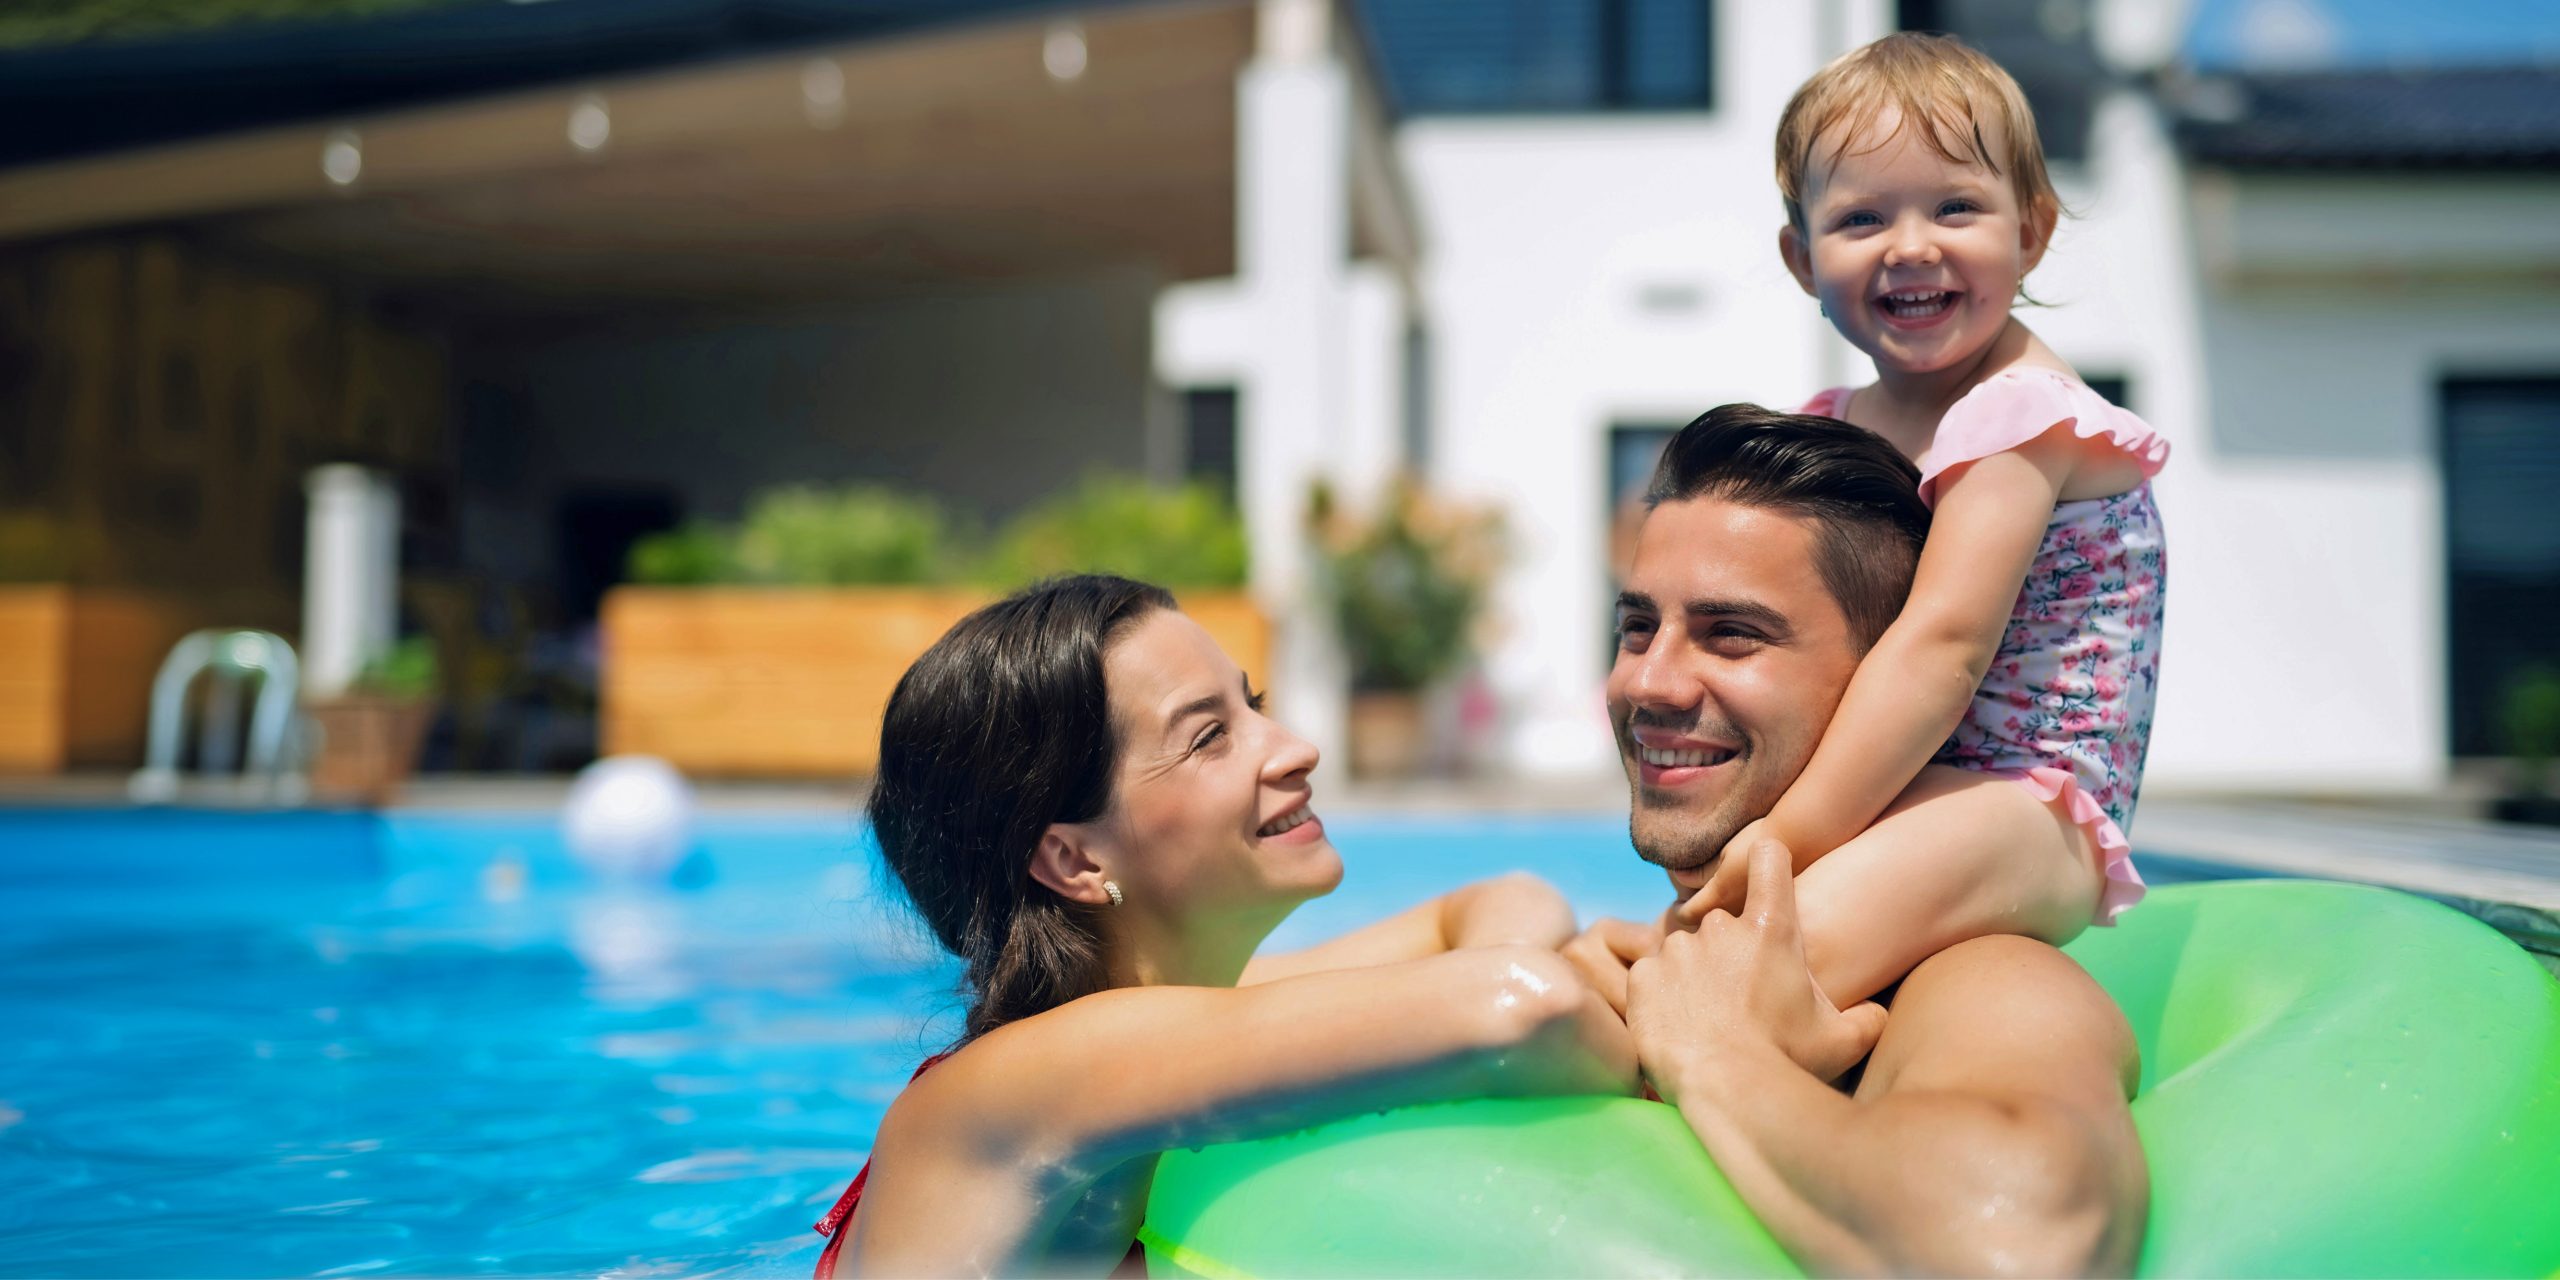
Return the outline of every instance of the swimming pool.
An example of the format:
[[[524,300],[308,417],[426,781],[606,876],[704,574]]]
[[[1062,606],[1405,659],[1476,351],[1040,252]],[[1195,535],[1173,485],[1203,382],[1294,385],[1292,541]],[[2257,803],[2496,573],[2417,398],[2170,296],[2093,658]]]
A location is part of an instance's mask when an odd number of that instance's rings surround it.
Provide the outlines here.
[[[14,1045],[0,1060],[0,1273],[63,1275],[805,1274],[821,1242],[808,1228],[861,1163],[882,1111],[915,1063],[957,1028],[952,969],[876,892],[874,865],[850,814],[709,815],[675,888],[621,889],[588,878],[565,854],[550,814],[0,810],[0,1018]],[[1343,817],[1331,824],[1350,869],[1343,889],[1294,916],[1275,942],[1307,942],[1477,876],[1522,866],[1554,880],[1587,916],[1658,911],[1662,880],[1628,850],[1620,816],[1564,818]],[[2210,872],[2149,863],[2155,882]]]

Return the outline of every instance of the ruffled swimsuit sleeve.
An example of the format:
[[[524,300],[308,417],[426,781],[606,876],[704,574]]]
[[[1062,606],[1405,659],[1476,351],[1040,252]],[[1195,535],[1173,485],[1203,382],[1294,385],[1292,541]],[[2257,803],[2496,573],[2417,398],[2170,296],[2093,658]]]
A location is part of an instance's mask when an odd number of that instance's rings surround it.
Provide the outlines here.
[[[1990,377],[1956,402],[1942,418],[1926,454],[1920,459],[1922,500],[1935,507],[1941,475],[1955,467],[2019,447],[2058,427],[2067,426],[2083,439],[2102,436],[2139,463],[2145,480],[2157,474],[2168,458],[2169,443],[2134,414],[2113,404],[2077,379],[2050,369],[2015,369]],[[1846,393],[1833,390],[1815,398],[1816,405],[1836,396],[1845,408]],[[1831,413],[1808,406],[1805,413]]]

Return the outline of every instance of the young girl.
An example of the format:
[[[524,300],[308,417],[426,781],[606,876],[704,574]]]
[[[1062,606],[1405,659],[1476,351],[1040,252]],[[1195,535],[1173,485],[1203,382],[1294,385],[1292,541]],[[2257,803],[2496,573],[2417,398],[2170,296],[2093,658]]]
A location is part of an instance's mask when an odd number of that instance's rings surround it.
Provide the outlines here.
[[[1899,33],[1844,56],[1807,81],[1784,110],[1776,162],[1788,216],[1779,244],[1790,271],[1842,335],[1874,360],[1875,383],[1823,392],[1803,408],[1876,431],[1915,462],[1934,517],[1906,609],[1862,662],[1812,760],[1767,817],[1727,846],[1739,852],[1765,834],[1790,847],[1800,871],[1828,856],[1819,877],[1859,900],[1855,918],[1894,940],[1876,976],[1883,982],[1962,937],[2013,932],[2063,942],[2091,921],[2110,923],[2144,893],[2126,842],[2150,728],[2161,618],[2164,544],[2149,482],[2169,449],[2147,425],[2095,393],[2010,312],[2024,278],[2042,259],[2059,212],[2030,112],[2016,83],[1991,60],[1949,37]],[[1682,915],[1741,905],[1744,857],[1725,858]]]

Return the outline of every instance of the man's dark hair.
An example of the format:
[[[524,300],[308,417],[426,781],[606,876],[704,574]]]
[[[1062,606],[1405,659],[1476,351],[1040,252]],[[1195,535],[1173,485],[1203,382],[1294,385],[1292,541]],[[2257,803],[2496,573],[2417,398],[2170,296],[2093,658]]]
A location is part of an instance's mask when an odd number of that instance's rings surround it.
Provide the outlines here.
[[[1862,654],[1881,637],[1905,604],[1931,517],[1918,492],[1919,470],[1882,437],[1847,423],[1821,416],[1781,413],[1750,404],[1728,404],[1711,410],[1686,425],[1667,444],[1644,497],[1648,510],[1665,502],[1714,497],[1745,506],[1774,509],[1809,518],[1818,524],[1816,564],[1830,593],[1843,610]]]

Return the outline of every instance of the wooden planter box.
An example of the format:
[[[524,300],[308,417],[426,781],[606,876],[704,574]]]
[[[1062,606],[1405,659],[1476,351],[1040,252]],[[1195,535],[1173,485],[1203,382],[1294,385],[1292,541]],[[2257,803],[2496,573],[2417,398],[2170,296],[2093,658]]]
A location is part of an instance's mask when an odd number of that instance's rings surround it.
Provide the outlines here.
[[[49,584],[0,586],[0,772],[48,774],[79,767],[133,768],[142,761],[151,684],[161,662],[189,626],[184,612],[164,599],[145,593]]]
[[[954,623],[995,596],[966,589],[894,588],[620,587],[609,593],[602,607],[601,742],[604,753],[657,755],[692,775],[848,778],[874,771],[885,705],[900,675]],[[1186,613],[1200,622],[1260,685],[1269,672],[1270,625],[1242,593],[1180,593]]]

